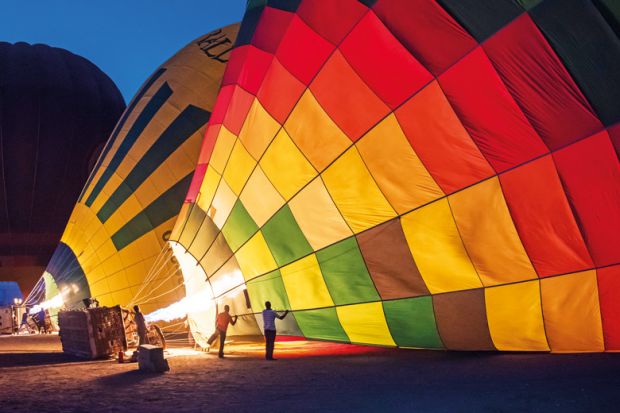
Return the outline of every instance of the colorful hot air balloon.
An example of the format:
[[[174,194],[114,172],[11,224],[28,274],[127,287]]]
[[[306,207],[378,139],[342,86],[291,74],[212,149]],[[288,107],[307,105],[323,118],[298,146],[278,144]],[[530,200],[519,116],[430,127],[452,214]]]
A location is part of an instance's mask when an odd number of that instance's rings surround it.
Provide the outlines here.
[[[187,192],[198,157],[201,142],[218,90],[230,49],[234,43],[238,25],[232,25],[195,39],[156,70],[133,99],[111,135],[72,213],[61,240],[44,274],[44,280],[55,280],[56,288],[47,288],[45,297],[36,301],[50,301],[61,295],[60,303],[69,307],[82,305],[82,298],[94,297],[103,305],[124,305],[140,301],[144,311],[148,312],[181,298],[184,294],[177,265],[170,260],[171,251],[162,251]],[[147,279],[150,283],[148,289],[141,288]]]
[[[620,350],[620,125],[620,46],[617,10],[611,1],[561,0],[401,0],[269,1],[250,1],[206,133],[194,179],[171,239],[183,272],[188,303],[202,302],[197,297],[232,306],[232,313],[245,314],[230,334],[258,332],[263,301],[270,300],[276,309],[293,309],[278,332],[316,339],[387,346],[472,350],[591,351]],[[214,306],[189,307],[191,327],[199,343],[212,330]]]
[[[61,236],[72,208],[107,138],[125,107],[124,101],[113,81],[91,62],[66,50],[41,44],[11,43],[0,42],[0,280],[17,280],[26,296],[43,272]]]

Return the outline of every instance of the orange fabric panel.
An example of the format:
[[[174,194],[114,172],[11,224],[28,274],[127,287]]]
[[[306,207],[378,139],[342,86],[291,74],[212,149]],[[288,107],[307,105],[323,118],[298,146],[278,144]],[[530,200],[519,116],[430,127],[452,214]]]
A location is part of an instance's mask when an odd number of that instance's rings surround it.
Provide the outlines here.
[[[411,147],[406,137],[403,133],[394,115],[390,115],[355,144],[363,159],[378,185],[396,211],[401,214],[434,200],[444,195]]]
[[[291,138],[317,170],[320,171],[327,167],[334,159],[350,146],[351,142],[344,133],[324,111],[311,92],[307,90],[301,98],[284,126]]]
[[[485,286],[495,285],[538,278],[536,273],[527,255],[512,221],[511,217],[503,197],[498,178],[494,177],[450,196],[449,201],[458,228],[464,243],[465,247]]]
[[[379,120],[389,112],[389,108],[381,101],[355,72],[347,62],[340,52],[336,51],[327,62],[315,79],[310,87],[320,104],[351,140],[356,141]]]
[[[604,351],[604,345],[596,276],[596,272],[592,270],[573,274],[541,279],[541,288],[544,318],[548,340],[552,351],[557,352],[573,352]]]

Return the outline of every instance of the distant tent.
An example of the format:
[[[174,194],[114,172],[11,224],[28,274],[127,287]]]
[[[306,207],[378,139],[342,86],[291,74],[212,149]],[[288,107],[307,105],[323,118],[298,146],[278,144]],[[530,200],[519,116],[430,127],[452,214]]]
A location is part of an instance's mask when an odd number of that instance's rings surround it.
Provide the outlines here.
[[[5,306],[13,305],[15,299],[23,299],[23,295],[17,282],[11,281],[0,281],[0,307]]]

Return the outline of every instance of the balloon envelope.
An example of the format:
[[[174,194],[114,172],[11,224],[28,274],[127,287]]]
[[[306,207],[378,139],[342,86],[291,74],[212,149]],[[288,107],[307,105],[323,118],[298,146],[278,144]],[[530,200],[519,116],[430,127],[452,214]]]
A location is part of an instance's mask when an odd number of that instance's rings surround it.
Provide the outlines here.
[[[0,180],[0,279],[17,280],[27,294],[43,271],[59,240],[72,208],[107,138],[125,107],[124,101],[113,81],[91,62],[66,50],[41,44],[11,43],[0,42],[0,153],[2,158]]]
[[[293,309],[277,332],[317,339],[387,346],[471,350],[594,351],[620,350],[620,169],[617,156],[620,113],[620,48],[613,14],[604,12],[606,2],[515,1],[301,1],[250,1],[205,137],[194,180],[172,235],[190,298],[207,291],[218,305],[230,304],[232,314],[246,314],[229,334],[257,333],[262,326],[261,310],[268,299],[277,310]],[[199,339],[211,330],[214,310],[189,313]]]
[[[171,260],[172,252],[164,248],[189,187],[199,155],[200,145],[217,94],[229,51],[234,43],[238,25],[231,25],[195,39],[158,68],[134,97],[110,137],[74,208],[61,240],[46,270],[57,286],[46,291],[60,291],[66,306],[81,306],[83,298],[96,297],[102,306],[141,304],[145,313],[166,305],[185,296],[177,264]],[[146,281],[149,288],[142,288]]]

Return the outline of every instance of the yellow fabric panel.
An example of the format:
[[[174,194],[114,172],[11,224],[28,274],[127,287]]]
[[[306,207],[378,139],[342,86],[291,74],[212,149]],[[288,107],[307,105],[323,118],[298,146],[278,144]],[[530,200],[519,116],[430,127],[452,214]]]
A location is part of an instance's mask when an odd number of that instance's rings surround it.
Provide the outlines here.
[[[142,261],[154,253],[153,252],[152,248],[149,244],[148,239],[145,241],[144,236],[137,239],[133,242],[122,249],[119,253],[122,260],[125,265],[131,265],[137,262]],[[156,243],[157,253],[158,253],[160,249]]]
[[[94,211],[99,211],[102,206],[106,202],[117,187],[122,183],[123,177],[119,176],[119,175],[115,173],[110,176],[108,181],[92,204],[90,208]]]
[[[240,194],[243,188],[256,164],[256,162],[244,147],[239,139],[235,144],[228,162],[224,171],[223,177],[236,195]]]
[[[145,154],[152,146],[166,129],[175,119],[180,113],[179,109],[169,104],[164,104],[157,112],[156,116],[148,124],[135,142],[131,147],[117,169],[115,173],[124,179],[133,169],[138,161],[143,158]]]
[[[134,144],[131,147],[113,174],[113,178],[109,179],[101,192],[91,207],[96,211],[99,211],[103,204],[109,197],[119,186],[134,168],[138,162],[156,141],[170,123],[172,123],[179,113],[178,109],[170,105],[164,105],[158,110],[157,115],[146,127]]]
[[[239,139],[241,140],[248,151],[254,159],[259,160],[263,153],[278,131],[282,127],[279,123],[269,115],[267,111],[263,108],[258,99],[254,99],[239,135]]]
[[[467,289],[478,288],[482,285],[475,269],[466,252],[451,214],[447,200],[444,198],[401,217],[401,223],[409,246],[418,268],[429,290],[432,294]]]
[[[529,259],[517,232],[504,199],[498,178],[495,177],[456,193],[448,198],[458,228],[466,248],[485,286],[534,279],[538,277]]]
[[[396,345],[392,338],[386,321],[381,302],[368,303],[337,307],[337,314],[342,326],[352,343],[359,343],[392,346]]]
[[[249,280],[259,275],[267,273],[276,269],[277,265],[270,251],[261,231],[259,231],[245,244],[235,253],[236,258],[244,276],[245,280]]]
[[[98,282],[90,284],[91,283],[89,278],[89,286],[90,292],[92,297],[96,297],[99,301],[101,306],[112,306],[117,305],[110,296],[109,298],[109,292],[110,290],[106,280],[104,279]]]
[[[134,196],[129,196],[120,208],[115,211],[104,224],[104,226],[109,234],[114,234],[130,220],[141,212],[146,205],[141,205],[137,198]]]
[[[74,208],[69,219],[68,224],[65,229],[61,238],[61,241],[68,245],[73,249],[73,245],[75,245],[80,237],[79,233],[83,233],[85,221],[88,219],[88,207],[87,209],[83,203],[77,203]]]
[[[318,177],[304,188],[289,202],[289,206],[296,220],[304,235],[314,250],[317,250],[353,235],[350,229],[335,205],[323,183],[322,178]]]
[[[205,175],[202,182],[197,201],[198,207],[207,212],[215,195],[221,176],[210,164],[206,169]]]
[[[273,186],[260,167],[255,168],[246,185],[240,197],[240,198],[246,209],[257,225],[260,227],[284,204],[284,200]]]
[[[130,287],[138,285],[141,285],[151,270],[150,268],[145,270],[145,264],[141,261],[133,264],[129,264],[124,261],[125,267],[125,271],[127,280]],[[149,260],[149,268],[154,264],[153,260]],[[164,267],[160,273],[167,274]],[[156,270],[160,269],[162,266],[158,264]]]
[[[392,114],[365,135],[356,145],[370,172],[382,191],[396,211],[401,214],[439,198],[444,194],[424,166],[412,148],[393,114]]]
[[[199,208],[199,206],[185,201],[182,205],[179,213],[176,220],[175,220],[171,235],[169,239],[177,242],[185,226],[185,224],[189,216],[190,212],[193,208]]]
[[[221,180],[212,203],[213,208],[215,209],[215,213],[212,219],[219,229],[222,228],[235,203],[237,198],[233,191],[228,186],[224,180]]]
[[[90,195],[94,186],[100,179],[105,169],[103,166],[96,170],[91,172],[91,174],[94,174],[93,178],[88,186],[84,191],[83,196],[83,200],[85,201]]]
[[[548,339],[552,351],[557,352],[604,351],[604,344],[598,294],[596,271],[592,270],[573,274],[541,279],[543,311]]]
[[[125,201],[110,217],[106,223],[106,227],[110,233],[114,233],[159,197],[163,193],[172,187],[181,179],[193,171],[195,166],[192,162],[186,155],[184,149],[191,147],[195,143],[188,140],[165,160]]]
[[[234,145],[237,137],[223,125],[220,128],[213,151],[209,163],[218,173],[222,174]]]
[[[122,306],[127,306],[127,304],[131,301],[132,297],[131,290],[128,288],[121,290],[114,293],[115,301],[116,303],[121,305]],[[141,308],[142,311],[149,311],[145,308]]]
[[[545,333],[541,303],[539,280],[513,284],[485,289],[486,312],[491,336],[494,344],[498,350],[515,351],[545,351],[549,350]]]
[[[323,179],[328,190],[340,211],[354,233],[358,233],[366,229],[373,227],[390,219],[397,215],[383,195],[370,174],[356,148],[352,147],[322,173]]]
[[[86,274],[91,268],[115,253],[116,253],[116,249],[113,244],[108,233],[106,232],[104,228],[102,228],[96,232],[94,236],[87,241],[87,245],[88,251],[77,258]]]
[[[329,307],[334,305],[322,275],[316,256],[312,254],[293,263],[281,268],[281,274],[289,299],[291,309],[296,310],[325,307]]]
[[[339,155],[351,145],[351,141],[324,111],[308,88],[304,93],[284,125],[293,140],[318,171],[322,171]]]
[[[139,205],[143,208],[152,202],[167,189],[176,183],[175,175],[169,165],[162,164],[159,168],[154,171],[128,198],[134,197]],[[124,209],[124,202],[117,210],[115,213],[119,210]]]
[[[281,129],[272,143],[266,151],[260,163],[261,166],[266,175],[283,197],[288,200],[307,183],[318,174],[308,161],[307,161],[285,131]]]

